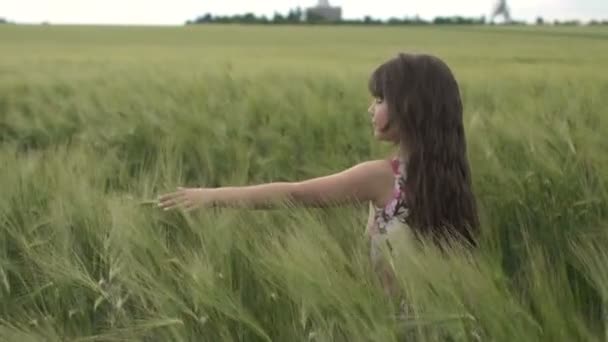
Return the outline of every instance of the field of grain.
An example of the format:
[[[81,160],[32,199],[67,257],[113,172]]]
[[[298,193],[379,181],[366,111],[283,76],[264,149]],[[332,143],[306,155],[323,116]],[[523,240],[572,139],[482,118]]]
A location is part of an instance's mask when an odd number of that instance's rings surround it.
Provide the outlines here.
[[[0,340],[9,341],[435,341],[608,341],[608,166],[608,30],[604,28],[439,27],[312,27],[266,26],[122,27],[0,25],[0,316]],[[287,208],[267,211],[203,210],[190,215],[163,212],[141,203],[178,186],[242,185],[273,181],[295,181],[339,171],[360,161],[384,156],[391,150],[373,140],[369,123],[367,79],[374,67],[401,51],[433,53],[450,64],[461,86],[473,179],[483,223],[481,249],[471,258],[459,254],[443,259],[431,248],[395,261],[400,283],[412,312],[407,318],[394,319],[394,305],[386,300],[369,268],[364,230],[366,206],[321,209]]]

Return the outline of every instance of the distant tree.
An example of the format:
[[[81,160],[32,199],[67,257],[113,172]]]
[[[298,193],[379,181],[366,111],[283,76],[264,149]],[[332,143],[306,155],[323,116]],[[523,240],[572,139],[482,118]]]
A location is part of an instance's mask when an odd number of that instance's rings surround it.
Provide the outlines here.
[[[193,20],[189,20],[185,23],[188,25],[193,24],[197,24],[210,23],[214,21],[214,20],[213,16],[209,13],[206,14],[202,16],[200,16]]]
[[[298,5],[298,7],[294,9],[290,9],[287,15],[287,16],[286,20],[291,23],[294,23],[301,22],[303,18],[303,14],[302,10]]]
[[[513,26],[525,26],[528,24],[524,21],[518,20],[511,20],[510,22],[506,23],[506,25]]]
[[[469,18],[458,16],[454,16],[452,17],[437,17],[433,20],[433,24],[440,25],[479,25],[485,23],[485,17],[475,18]]]
[[[554,23],[554,25],[559,26],[580,26],[581,24],[580,20],[569,20],[563,21],[555,20]]]
[[[403,24],[403,21],[400,19],[393,17],[392,17],[388,19],[387,24],[392,25],[398,25]]]
[[[213,17],[212,14],[208,13],[206,14],[202,17],[203,22],[211,22],[213,21]]]
[[[244,23],[248,23],[248,24],[257,22],[258,20],[254,13],[246,13],[242,18],[242,22]]]
[[[402,18],[390,17],[386,22],[386,24],[391,25],[411,25],[422,24],[426,24],[427,22],[423,20],[418,16],[416,16],[412,18],[406,16],[406,17]]]
[[[321,15],[312,11],[308,11],[310,12],[307,12],[305,20],[308,23],[319,23],[324,21],[324,17]]]
[[[540,16],[536,18],[536,25],[544,25],[544,19]]]
[[[0,24],[7,24],[8,22],[5,18],[1,17],[0,18]]]
[[[275,12],[272,21],[274,23],[282,23],[286,21],[286,20],[282,14]]]

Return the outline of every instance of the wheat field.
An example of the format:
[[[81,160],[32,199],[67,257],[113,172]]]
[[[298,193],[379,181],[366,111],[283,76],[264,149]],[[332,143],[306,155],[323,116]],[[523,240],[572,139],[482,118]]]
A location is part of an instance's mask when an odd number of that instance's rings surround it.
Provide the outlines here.
[[[125,27],[2,25],[0,33],[0,341],[608,341],[608,123],[608,32],[607,28],[445,27],[239,26]],[[144,202],[178,186],[217,186],[300,180],[339,171],[360,161],[387,156],[391,149],[373,140],[369,123],[367,80],[374,67],[401,51],[432,53],[448,62],[460,84],[464,105],[469,157],[482,221],[482,247],[472,256],[456,252],[446,259],[430,247],[395,261],[400,285],[413,312],[408,317],[395,319],[395,305],[386,299],[370,270],[364,226],[367,215],[365,204],[323,209],[285,208],[263,211],[205,209],[191,214],[162,212]]]

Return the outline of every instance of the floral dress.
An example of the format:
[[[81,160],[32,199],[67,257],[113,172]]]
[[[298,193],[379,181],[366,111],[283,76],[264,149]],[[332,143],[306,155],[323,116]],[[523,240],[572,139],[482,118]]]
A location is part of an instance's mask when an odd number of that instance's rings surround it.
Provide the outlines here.
[[[392,198],[385,207],[378,207],[372,204],[370,206],[370,215],[368,223],[367,232],[370,238],[371,246],[371,258],[375,264],[380,258],[381,249],[385,246],[392,250],[389,239],[391,235],[401,230],[409,233],[409,228],[406,221],[410,211],[406,199],[405,183],[406,179],[406,169],[405,164],[401,158],[396,157],[390,160],[393,173],[395,178]]]

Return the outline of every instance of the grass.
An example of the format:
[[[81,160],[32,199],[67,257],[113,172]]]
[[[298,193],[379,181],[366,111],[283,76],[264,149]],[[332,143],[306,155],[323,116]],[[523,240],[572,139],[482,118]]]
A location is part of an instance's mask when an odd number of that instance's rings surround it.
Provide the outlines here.
[[[460,28],[251,27],[225,26],[166,28],[0,26],[0,190],[0,340],[47,341],[51,340],[98,341],[140,340],[347,341],[445,340],[464,341],[607,341],[608,266],[607,141],[608,77],[602,72],[608,64],[604,28],[517,29],[492,27]],[[369,267],[364,233],[365,206],[324,209],[291,209],[264,211],[210,210],[188,215],[161,212],[141,202],[180,185],[220,186],[303,179],[337,171],[363,160],[385,156],[389,149],[372,141],[368,118],[366,80],[373,67],[400,51],[424,51],[439,55],[451,65],[461,85],[474,183],[483,221],[483,242],[474,256],[456,252],[447,259],[428,246],[415,253],[403,248],[394,264],[412,312],[406,320],[394,320],[394,305],[385,299]]]

